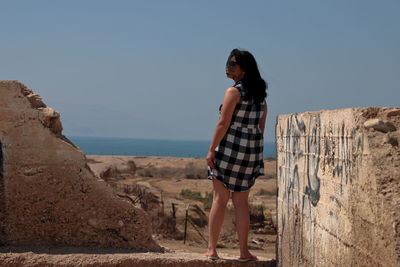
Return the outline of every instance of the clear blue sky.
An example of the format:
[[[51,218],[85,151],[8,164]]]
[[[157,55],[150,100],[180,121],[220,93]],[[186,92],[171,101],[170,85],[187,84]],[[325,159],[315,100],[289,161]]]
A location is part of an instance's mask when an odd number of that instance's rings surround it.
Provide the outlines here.
[[[363,106],[399,106],[400,100],[400,1],[340,1],[176,1],[39,1],[0,1],[0,79],[19,80],[42,96],[46,104],[60,111],[65,135],[202,140],[210,140],[218,116],[218,107],[226,90],[233,82],[225,77],[225,63],[230,50],[237,47],[249,50],[256,57],[262,74],[269,84],[268,111],[266,141],[273,141],[276,115],[316,110]]]

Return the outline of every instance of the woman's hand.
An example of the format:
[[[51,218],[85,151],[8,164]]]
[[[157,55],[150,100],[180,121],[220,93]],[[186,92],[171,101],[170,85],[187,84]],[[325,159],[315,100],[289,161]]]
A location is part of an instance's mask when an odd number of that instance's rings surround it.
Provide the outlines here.
[[[209,151],[206,158],[207,164],[210,168],[215,169],[214,161],[215,159],[215,151]]]

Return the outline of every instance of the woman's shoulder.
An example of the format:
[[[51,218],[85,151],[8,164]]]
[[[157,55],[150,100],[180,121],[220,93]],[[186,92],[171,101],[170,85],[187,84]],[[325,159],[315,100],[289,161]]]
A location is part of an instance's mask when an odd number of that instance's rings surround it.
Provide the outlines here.
[[[232,86],[232,87],[227,88],[226,92],[226,96],[228,96],[232,99],[233,99],[237,102],[239,102],[241,98],[242,94],[241,93],[237,88]]]
[[[236,82],[235,83],[232,87],[239,89],[244,89],[242,80],[240,80]]]
[[[247,93],[247,92],[243,85],[242,81],[239,81],[235,83],[232,87],[232,88],[236,88],[239,92],[241,97],[246,97]]]

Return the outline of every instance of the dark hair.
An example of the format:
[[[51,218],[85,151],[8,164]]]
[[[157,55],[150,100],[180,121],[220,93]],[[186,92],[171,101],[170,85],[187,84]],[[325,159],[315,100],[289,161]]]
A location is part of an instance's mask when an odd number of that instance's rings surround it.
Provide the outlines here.
[[[248,100],[252,99],[256,103],[260,103],[268,96],[266,91],[268,87],[267,83],[263,79],[260,74],[257,63],[253,55],[249,52],[245,50],[233,49],[230,54],[228,58],[228,63],[233,56],[237,63],[245,73],[243,79],[241,80],[244,88],[248,91]]]

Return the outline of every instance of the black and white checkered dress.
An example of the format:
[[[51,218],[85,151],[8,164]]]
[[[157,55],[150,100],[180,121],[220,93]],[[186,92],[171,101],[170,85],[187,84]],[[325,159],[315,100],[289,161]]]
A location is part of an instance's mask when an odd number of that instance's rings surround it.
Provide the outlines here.
[[[246,96],[247,92],[240,81],[233,86],[239,90],[241,97],[240,101],[236,106],[232,118],[231,123],[225,135],[216,149],[215,162],[215,169],[208,168],[208,179],[217,179],[223,182],[226,188],[233,192],[239,192],[248,190],[253,186],[257,177],[264,174],[263,151],[263,135],[258,125],[264,111],[265,100],[258,104],[253,103],[252,100],[246,101],[244,100]]]

